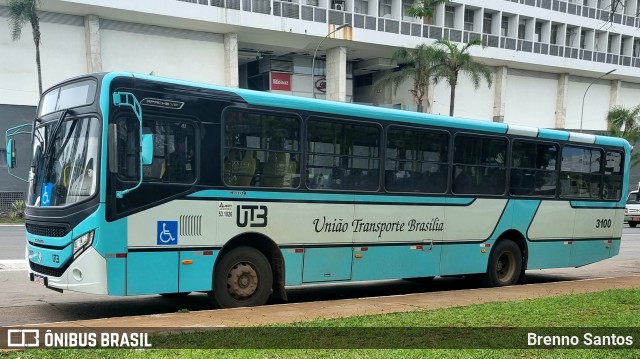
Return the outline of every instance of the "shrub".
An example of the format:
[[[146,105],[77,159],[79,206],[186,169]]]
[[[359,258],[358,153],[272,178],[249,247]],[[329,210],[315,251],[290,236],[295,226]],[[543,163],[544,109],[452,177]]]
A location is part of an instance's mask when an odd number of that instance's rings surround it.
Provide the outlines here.
[[[11,208],[9,213],[9,217],[12,219],[19,219],[24,218],[25,204],[24,200],[17,200],[13,202],[12,201]]]

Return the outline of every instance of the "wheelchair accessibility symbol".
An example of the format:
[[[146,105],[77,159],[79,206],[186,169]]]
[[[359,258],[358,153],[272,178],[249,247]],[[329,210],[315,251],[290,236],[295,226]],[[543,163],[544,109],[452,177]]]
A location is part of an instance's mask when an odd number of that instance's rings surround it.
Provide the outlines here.
[[[157,221],[157,245],[178,245],[178,221]]]
[[[52,188],[53,184],[51,183],[45,183],[44,185],[43,183],[41,194],[42,192],[40,205],[43,207],[47,207],[50,206],[51,202]]]

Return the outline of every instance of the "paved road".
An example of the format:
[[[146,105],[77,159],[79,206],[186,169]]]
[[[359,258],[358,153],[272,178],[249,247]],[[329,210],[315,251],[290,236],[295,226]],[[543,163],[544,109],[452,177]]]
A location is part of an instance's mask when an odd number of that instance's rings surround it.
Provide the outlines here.
[[[120,298],[68,292],[61,294],[33,284],[26,279],[26,270],[16,268],[17,259],[24,258],[23,233],[21,228],[9,227],[0,227],[0,296],[0,326],[10,326],[60,321],[79,320],[176,312],[182,309],[197,311],[210,308],[207,296],[199,292],[180,299],[169,299],[158,296],[128,297]],[[464,289],[473,287],[473,283],[457,278],[438,278],[427,285],[401,280],[345,285],[322,285],[309,288],[293,288],[289,290],[289,302],[305,302],[338,299]],[[620,255],[608,260],[580,268],[534,271],[527,272],[527,283],[538,283],[593,278],[617,277],[634,274],[640,274],[640,229],[633,229],[625,227]]]

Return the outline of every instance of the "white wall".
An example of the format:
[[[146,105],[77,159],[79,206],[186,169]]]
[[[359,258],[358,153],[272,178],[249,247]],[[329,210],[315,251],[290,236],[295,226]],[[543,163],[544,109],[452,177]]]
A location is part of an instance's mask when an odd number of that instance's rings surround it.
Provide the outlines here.
[[[584,113],[582,121],[582,128],[586,130],[606,131],[607,127],[606,116],[609,109],[611,85],[609,80],[597,80],[589,89],[584,100]],[[566,129],[580,129],[583,97],[588,86],[595,79],[574,76],[570,76],[569,81],[566,124]]]
[[[224,85],[224,51],[223,36],[213,34],[179,30],[110,21],[101,20],[101,45],[103,71],[129,71],[166,77],[212,84]]]
[[[557,94],[558,76],[554,74],[513,69],[509,68],[508,72],[506,88],[505,116],[504,123],[540,127],[551,128],[555,127],[555,115]]]
[[[86,72],[86,62],[83,17],[63,15],[53,16],[49,13],[45,13],[41,18],[41,44],[40,48],[43,84],[43,90],[63,80]],[[27,105],[36,106],[39,97],[35,51],[30,24],[26,24],[23,29],[21,39],[16,42],[11,40],[7,18],[0,15],[0,104]]]
[[[621,85],[619,100],[619,105],[626,107],[634,107],[640,105],[640,84],[627,83],[623,82]]]
[[[465,73],[461,72],[458,79],[459,84],[456,89],[454,116],[458,117],[478,119],[492,121],[493,119],[493,106],[495,94],[495,69],[491,69],[492,73],[492,83],[489,87],[483,77],[478,88],[475,89],[469,76]],[[446,112],[443,114],[449,114],[449,107],[450,89],[448,84],[443,87],[436,87],[436,94],[444,90],[446,98]],[[441,82],[446,83],[446,81]]]

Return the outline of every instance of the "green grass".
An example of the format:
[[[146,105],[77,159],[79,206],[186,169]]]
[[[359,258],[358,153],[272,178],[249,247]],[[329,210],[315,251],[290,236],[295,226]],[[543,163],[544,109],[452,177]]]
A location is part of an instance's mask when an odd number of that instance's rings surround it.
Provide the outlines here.
[[[424,346],[425,341],[440,348],[467,348],[484,344],[491,348],[492,343],[522,343],[527,331],[545,332],[546,327],[575,327],[562,330],[556,335],[577,334],[581,337],[587,330],[604,334],[633,335],[635,348],[640,347],[640,289],[609,291],[512,302],[490,303],[438,310],[332,319],[247,329],[240,328],[152,337],[153,347],[190,348],[220,348],[220,343],[227,343],[230,349],[149,349],[143,350],[121,349],[37,350],[0,354],[2,358],[75,358],[98,357],[149,358],[200,358],[204,357],[241,358],[430,358],[448,357],[453,358],[635,358],[640,357],[639,349],[386,349],[388,348],[407,348]],[[258,343],[271,347],[284,348],[303,347],[360,348],[366,349],[240,349],[260,345]],[[403,329],[415,334],[423,330],[427,336],[402,336]],[[519,327],[533,328],[524,330],[512,329]]]

